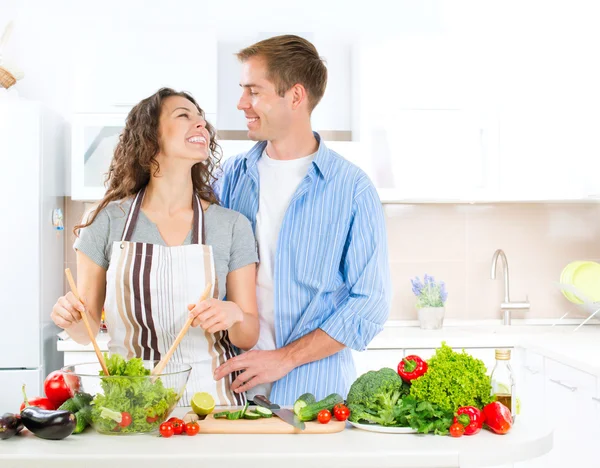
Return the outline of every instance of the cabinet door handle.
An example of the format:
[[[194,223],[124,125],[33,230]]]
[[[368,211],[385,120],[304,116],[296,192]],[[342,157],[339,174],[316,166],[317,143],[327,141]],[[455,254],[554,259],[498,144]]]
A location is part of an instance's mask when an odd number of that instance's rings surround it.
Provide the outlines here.
[[[598,403],[600,403],[600,398],[596,397],[592,397],[592,401],[593,400]]]
[[[525,369],[532,374],[534,374],[534,375],[539,373],[539,370],[535,369],[532,368],[528,366],[524,366]]]
[[[577,391],[577,387],[571,386],[566,384],[559,380],[551,379],[549,379],[550,381],[567,389],[573,392]]]

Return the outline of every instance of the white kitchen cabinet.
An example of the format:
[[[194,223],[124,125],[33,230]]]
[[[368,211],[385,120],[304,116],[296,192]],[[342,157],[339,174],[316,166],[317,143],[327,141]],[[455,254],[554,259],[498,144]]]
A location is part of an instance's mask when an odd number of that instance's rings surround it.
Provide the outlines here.
[[[594,112],[575,111],[556,109],[543,110],[538,108],[531,109],[517,107],[503,111],[499,119],[500,162],[499,169],[499,191],[498,198],[508,200],[536,201],[541,200],[583,200],[600,195],[600,184],[598,180],[598,154],[600,154],[600,141],[595,136],[595,130],[600,124],[600,117]]]
[[[378,370],[384,367],[388,367],[396,370],[399,362],[402,360],[403,354],[403,349],[394,349],[384,350],[379,349],[375,350],[367,350],[362,352],[352,351],[355,363],[357,377],[371,370]]]
[[[73,109],[75,113],[111,113],[127,111],[142,99],[148,97],[163,86],[190,92],[207,113],[217,113],[217,45],[215,31],[203,26],[181,26],[161,24],[159,17],[155,24],[86,22],[85,26],[80,25],[77,39],[73,41],[74,95]]]
[[[431,34],[419,34],[363,40],[356,50],[358,95],[358,139],[371,151],[364,163],[384,202],[416,200],[450,201],[484,200],[497,186],[496,168],[497,162],[497,121],[494,111],[481,96],[481,82],[478,78],[478,71],[467,58],[468,52],[462,39],[438,31]]]
[[[544,360],[543,356],[529,350],[522,350],[522,365],[512,369],[517,373],[516,389],[517,395],[520,400],[520,417],[536,421],[541,421],[545,419],[546,410],[545,405],[545,395]]]
[[[581,468],[592,468],[598,466],[596,448],[597,440],[597,421],[591,417],[597,409],[596,403],[592,398],[597,396],[597,378],[591,375],[550,359],[545,359],[545,396],[544,400],[545,420],[554,430],[554,448],[550,453],[534,461],[531,465],[527,464],[527,468],[531,466],[550,468],[571,466]]]

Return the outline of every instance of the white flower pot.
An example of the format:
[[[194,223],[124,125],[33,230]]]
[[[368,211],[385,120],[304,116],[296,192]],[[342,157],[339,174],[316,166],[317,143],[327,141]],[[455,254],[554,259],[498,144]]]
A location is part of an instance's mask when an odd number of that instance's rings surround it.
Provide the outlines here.
[[[426,307],[418,309],[418,317],[421,329],[442,329],[443,323],[445,312],[445,307]]]

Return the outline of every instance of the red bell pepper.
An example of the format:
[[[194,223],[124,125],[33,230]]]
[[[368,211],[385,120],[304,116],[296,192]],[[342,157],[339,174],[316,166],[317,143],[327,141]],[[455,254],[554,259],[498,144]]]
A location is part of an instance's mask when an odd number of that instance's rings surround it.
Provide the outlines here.
[[[398,365],[398,369],[397,370],[399,375],[405,382],[409,382],[423,375],[427,371],[428,367],[427,363],[418,356],[416,355],[409,355],[402,360]]]
[[[458,407],[458,409],[454,418],[453,423],[459,423],[463,425],[465,429],[464,434],[467,435],[473,435],[477,433],[482,429],[485,417],[483,413],[477,408],[472,406]]]
[[[496,401],[487,405],[482,409],[485,417],[485,424],[489,429],[498,434],[506,434],[511,428],[513,424],[513,419],[510,410],[500,402]]]
[[[56,410],[57,408],[52,401],[45,397],[36,397],[29,399],[27,398],[25,390],[25,384],[23,384],[22,389],[23,394],[24,398],[24,402],[21,405],[19,411],[20,412],[27,406],[31,406],[40,408],[46,410]]]

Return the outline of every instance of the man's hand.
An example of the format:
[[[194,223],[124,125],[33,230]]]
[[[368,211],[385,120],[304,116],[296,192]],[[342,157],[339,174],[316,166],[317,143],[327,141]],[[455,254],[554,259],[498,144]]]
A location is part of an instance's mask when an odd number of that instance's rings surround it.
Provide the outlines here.
[[[262,383],[270,383],[280,379],[289,373],[295,367],[289,358],[289,354],[283,349],[268,351],[254,350],[234,357],[216,369],[214,375],[215,380],[219,380],[235,371],[242,371],[232,383],[232,390],[238,393],[246,391]]]
[[[190,312],[190,317],[194,317],[191,327],[200,327],[210,333],[215,333],[218,331],[227,330],[237,323],[243,321],[244,315],[239,306],[233,302],[227,301],[223,301],[216,299],[209,299],[201,301],[196,304],[189,304],[188,309]]]

